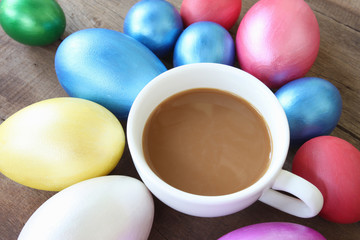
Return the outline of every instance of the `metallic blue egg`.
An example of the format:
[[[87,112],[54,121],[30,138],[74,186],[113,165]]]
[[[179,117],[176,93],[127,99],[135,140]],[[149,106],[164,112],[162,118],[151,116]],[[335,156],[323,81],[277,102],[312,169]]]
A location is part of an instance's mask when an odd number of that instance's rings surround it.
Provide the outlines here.
[[[290,139],[293,144],[301,144],[312,138],[323,135],[329,135],[334,129],[339,121],[342,109],[342,101],[341,96],[337,88],[328,81],[320,78],[312,77],[304,77],[290,82],[281,87],[275,94],[283,108],[288,119],[290,130]]]
[[[173,63],[175,67],[186,64],[206,62],[217,63],[232,65],[234,64],[235,50],[235,44],[229,32],[219,24],[212,22],[204,21],[202,22],[197,22],[192,24],[184,30],[178,39],[175,46],[173,59]]]
[[[60,45],[57,50],[55,57],[55,68],[58,79],[61,85],[69,96],[87,99],[100,104],[107,108],[120,118],[126,118],[134,99],[143,87],[156,76],[167,70],[161,61],[147,48],[142,44],[130,37],[122,33],[116,31],[105,29],[95,28],[77,31],[66,38]]]
[[[163,57],[172,52],[177,39],[183,30],[183,25],[181,17],[177,9],[173,5],[166,1],[162,0],[142,0],[134,5],[128,12],[124,21],[124,33],[134,38],[145,45],[159,57]]]

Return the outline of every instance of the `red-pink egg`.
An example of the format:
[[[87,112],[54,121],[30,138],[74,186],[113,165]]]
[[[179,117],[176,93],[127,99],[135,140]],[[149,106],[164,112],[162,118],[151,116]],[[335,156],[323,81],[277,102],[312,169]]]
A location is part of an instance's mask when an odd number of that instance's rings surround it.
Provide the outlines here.
[[[324,204],[323,208],[320,212],[320,216],[330,221],[338,223],[354,223],[360,221],[360,206],[359,202],[360,196],[360,151],[347,141],[333,136],[320,136],[312,139],[303,144],[296,153],[293,160],[293,165],[292,172],[304,178],[314,184],[321,192],[324,198]]]
[[[214,22],[219,24],[228,30],[235,24],[241,12],[242,0],[183,0],[180,10],[180,14],[183,20],[185,26],[189,26],[193,23],[201,21],[209,21]]]
[[[320,43],[320,35],[318,22],[312,10],[304,0],[260,0],[250,8],[241,21],[237,32],[236,41],[237,52],[239,63],[242,69],[255,76],[271,88],[278,88],[290,81],[304,76],[309,70],[313,64],[317,56]]]

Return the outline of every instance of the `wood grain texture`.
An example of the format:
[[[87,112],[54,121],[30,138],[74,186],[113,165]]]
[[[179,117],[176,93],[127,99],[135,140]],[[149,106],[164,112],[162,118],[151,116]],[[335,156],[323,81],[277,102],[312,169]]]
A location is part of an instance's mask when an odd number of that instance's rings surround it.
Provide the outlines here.
[[[339,23],[349,27],[355,30],[355,31],[359,31],[360,27],[360,18],[359,14],[360,10],[360,1],[356,0],[306,0],[314,11],[319,14],[325,15],[330,18]]]
[[[138,1],[134,0],[79,0],[75,1],[63,0],[58,0],[65,13],[67,21],[67,26],[64,34],[60,40],[46,47],[32,47],[23,45],[14,41],[0,29],[0,123],[22,108],[40,100],[67,95],[58,82],[54,69],[54,58],[56,50],[62,40],[72,33],[81,29],[99,27],[122,31],[124,19],[128,10]],[[343,112],[338,125],[332,134],[346,140],[360,150],[360,0],[305,0],[314,11],[320,26],[321,36],[320,50],[317,59],[307,76],[314,76],[326,79],[333,83],[340,91],[343,101]],[[318,216],[310,219],[302,219],[288,215],[259,202],[240,212],[227,216],[215,218],[201,218],[189,216],[178,212],[166,206],[154,197],[155,205],[155,218],[149,240],[206,240],[217,239],[226,233],[241,227],[261,222],[271,222],[275,221],[299,223],[317,230],[329,240],[355,240],[360,239],[360,223],[348,224],[338,224],[327,221]],[[16,183],[0,174],[0,240],[15,240],[27,220],[40,205],[55,193],[32,189]],[[130,153],[126,147],[122,159],[111,174],[125,175],[139,178],[131,159]],[[242,11],[236,25],[230,30],[233,37],[242,18],[248,9],[254,4],[257,0],[243,0]],[[292,161],[297,148],[291,148],[284,168],[290,170]],[[179,10],[182,0],[169,0]],[[167,67],[171,69],[171,58],[162,59]],[[122,121],[122,125],[126,128],[126,121]]]

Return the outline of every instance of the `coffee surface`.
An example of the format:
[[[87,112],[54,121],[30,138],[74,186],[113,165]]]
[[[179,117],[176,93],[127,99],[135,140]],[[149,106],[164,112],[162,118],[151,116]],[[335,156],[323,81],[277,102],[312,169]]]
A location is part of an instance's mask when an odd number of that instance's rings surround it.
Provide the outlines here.
[[[230,194],[246,188],[258,180],[267,170],[271,156],[271,140],[267,125],[261,115],[245,100],[229,93],[213,89],[193,89],[176,94],[165,100],[153,111],[146,124],[143,136],[143,149],[146,161],[155,173],[166,182],[174,187],[190,193],[209,196]]]

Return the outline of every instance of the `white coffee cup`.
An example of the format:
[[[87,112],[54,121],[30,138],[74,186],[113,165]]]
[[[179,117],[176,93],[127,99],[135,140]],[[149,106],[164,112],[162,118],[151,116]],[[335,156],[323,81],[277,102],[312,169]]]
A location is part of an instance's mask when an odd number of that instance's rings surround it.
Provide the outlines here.
[[[323,205],[323,197],[319,190],[311,183],[292,173],[282,169],[287,156],[289,145],[289,128],[286,116],[281,105],[271,90],[255,77],[237,68],[221,64],[209,63],[199,63],[176,67],[161,74],[146,85],[136,98],[129,113],[127,124],[127,137],[129,149],[135,166],[142,180],[151,192],[166,205],[186,214],[202,217],[214,217],[228,215],[244,209],[258,200],[287,213],[304,218],[312,217],[318,214]],[[205,196],[188,193],[175,188],[160,179],[151,169],[145,159],[142,146],[142,140],[144,127],[151,112],[165,99],[179,92],[195,88],[213,88],[233,93],[243,98],[253,105],[263,116],[268,125],[272,140],[272,155],[269,167],[265,174],[254,184],[240,191],[230,194],[218,196]],[[296,197],[283,193],[275,190],[286,192]]]

